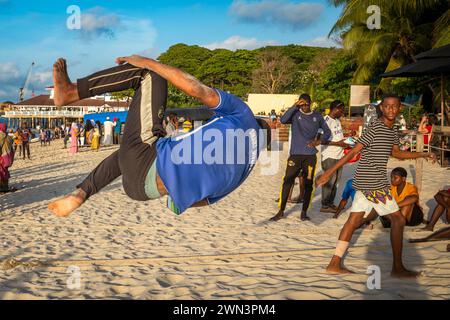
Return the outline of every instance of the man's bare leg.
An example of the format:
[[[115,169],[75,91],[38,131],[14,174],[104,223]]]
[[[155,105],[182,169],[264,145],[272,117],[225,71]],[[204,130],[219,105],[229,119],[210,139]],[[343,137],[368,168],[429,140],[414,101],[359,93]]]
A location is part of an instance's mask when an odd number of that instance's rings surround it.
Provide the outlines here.
[[[348,219],[340,233],[338,247],[343,243],[350,243],[353,233],[361,226],[365,212],[360,212],[358,213],[351,213]],[[343,266],[343,260],[344,252],[337,252],[340,251],[346,251],[347,249],[341,249],[337,247],[336,253],[332,258],[327,268],[326,269],[327,273],[334,274],[347,274],[354,273]]]
[[[49,210],[53,212],[55,216],[63,218],[69,216],[73,212],[79,208],[86,200],[87,195],[82,189],[78,189],[73,193],[63,198],[53,202],[48,205]]]
[[[435,199],[437,203],[437,205],[433,212],[431,219],[427,226],[420,230],[424,231],[428,231],[433,232],[436,224],[437,223],[444,212],[446,208],[445,207],[445,200],[443,196],[439,193],[435,195]],[[447,220],[448,218],[448,211],[447,213]]]
[[[56,107],[61,107],[80,100],[78,94],[77,85],[71,82],[67,70],[67,65],[66,60],[61,58],[57,60],[53,66],[54,93],[54,102]]]
[[[391,243],[393,255],[393,265],[391,275],[398,278],[414,278],[419,277],[420,273],[408,270],[404,267],[402,259],[403,243],[403,236],[404,228],[406,221],[400,211],[389,215],[387,217],[391,222]]]
[[[411,220],[412,213],[414,208],[414,204],[410,204],[412,205],[407,205],[400,208],[400,211],[402,215],[406,220],[406,224],[407,223]]]

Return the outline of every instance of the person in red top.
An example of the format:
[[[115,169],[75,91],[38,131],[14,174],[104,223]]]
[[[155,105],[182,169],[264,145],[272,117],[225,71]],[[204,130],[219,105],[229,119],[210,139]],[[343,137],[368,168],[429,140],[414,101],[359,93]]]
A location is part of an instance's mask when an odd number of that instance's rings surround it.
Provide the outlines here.
[[[434,119],[428,116],[429,115],[424,115],[422,119],[419,127],[418,132],[425,135],[424,138],[424,144],[427,145],[431,142],[432,135],[432,130],[434,122]]]

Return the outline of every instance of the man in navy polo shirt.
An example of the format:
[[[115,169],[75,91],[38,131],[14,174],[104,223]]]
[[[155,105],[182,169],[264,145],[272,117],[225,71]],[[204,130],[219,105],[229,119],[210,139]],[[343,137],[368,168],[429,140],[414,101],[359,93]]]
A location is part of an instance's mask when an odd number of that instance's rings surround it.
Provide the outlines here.
[[[331,136],[331,132],[322,115],[316,111],[311,111],[311,97],[307,94],[303,94],[295,104],[281,118],[281,124],[292,124],[292,138],[290,152],[285,176],[283,181],[279,203],[280,211],[270,220],[277,221],[283,218],[290,191],[295,182],[296,178],[301,175],[305,182],[305,189],[303,203],[303,208],[300,217],[301,221],[306,221],[310,220],[307,214],[314,192],[314,181],[318,150],[315,148],[321,144],[327,144]]]

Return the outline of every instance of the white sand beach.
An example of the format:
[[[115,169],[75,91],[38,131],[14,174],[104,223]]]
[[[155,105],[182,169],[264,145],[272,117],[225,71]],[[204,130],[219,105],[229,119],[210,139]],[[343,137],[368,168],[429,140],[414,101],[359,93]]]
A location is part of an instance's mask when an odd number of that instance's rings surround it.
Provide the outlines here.
[[[391,257],[389,231],[376,224],[373,231],[357,232],[346,260],[346,266],[357,274],[341,276],[327,275],[324,269],[333,253],[340,229],[348,217],[348,210],[337,220],[331,219],[331,214],[320,213],[320,188],[316,193],[309,215],[313,221],[304,223],[299,221],[300,206],[288,205],[289,217],[277,223],[266,222],[277,212],[277,199],[287,156],[287,147],[280,155],[278,174],[271,176],[262,175],[260,163],[244,185],[218,204],[207,208],[191,209],[181,216],[176,216],[165,207],[165,199],[140,203],[131,200],[124,194],[120,179],[92,198],[80,209],[68,219],[55,218],[46,208],[49,202],[70,192],[102,160],[114,151],[116,147],[103,148],[97,153],[86,149],[74,156],[62,149],[62,141],[54,141],[51,147],[32,146],[32,161],[17,160],[11,171],[11,184],[21,189],[17,193],[0,196],[0,299],[264,299],[450,299],[450,253],[446,251],[447,241],[412,245],[406,243],[406,239],[425,236],[429,233],[415,232],[409,227],[405,233],[405,259],[407,267],[424,272],[424,277],[414,280],[398,280],[390,277]],[[425,162],[421,200],[426,213],[436,205],[432,195],[450,183],[450,171]],[[381,290],[369,290],[366,284],[368,277],[367,268],[372,265],[380,266],[382,274]],[[390,161],[389,168],[404,166],[410,174],[409,180],[414,181],[414,161]],[[80,287],[74,286],[72,271],[79,270]],[[352,176],[352,167],[346,167],[341,185]],[[446,226],[440,221],[435,230]]]

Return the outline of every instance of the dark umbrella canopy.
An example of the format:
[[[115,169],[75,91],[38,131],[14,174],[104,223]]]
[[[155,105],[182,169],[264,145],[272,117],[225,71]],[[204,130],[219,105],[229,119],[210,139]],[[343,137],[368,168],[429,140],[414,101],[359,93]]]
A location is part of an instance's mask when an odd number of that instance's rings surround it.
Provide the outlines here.
[[[433,76],[437,75],[441,75],[441,111],[442,117],[441,122],[441,126],[444,126],[445,106],[445,101],[444,92],[445,82],[444,78],[450,74],[450,45],[447,45],[424,52],[416,56],[417,62],[411,64],[381,75],[381,77],[417,77],[429,75]]]
[[[446,75],[450,74],[450,57],[446,58],[428,58],[419,60],[415,63],[411,64],[405,66],[387,73],[381,75],[381,77],[418,77],[426,75],[439,75],[443,74]]]
[[[450,44],[445,46],[444,46],[427,51],[420,54],[415,57],[417,60],[424,59],[446,58],[450,58]]]
[[[450,45],[440,47],[422,53],[416,56],[417,62],[407,65],[387,73],[382,74],[381,77],[418,77],[426,75],[446,75],[450,74]]]

